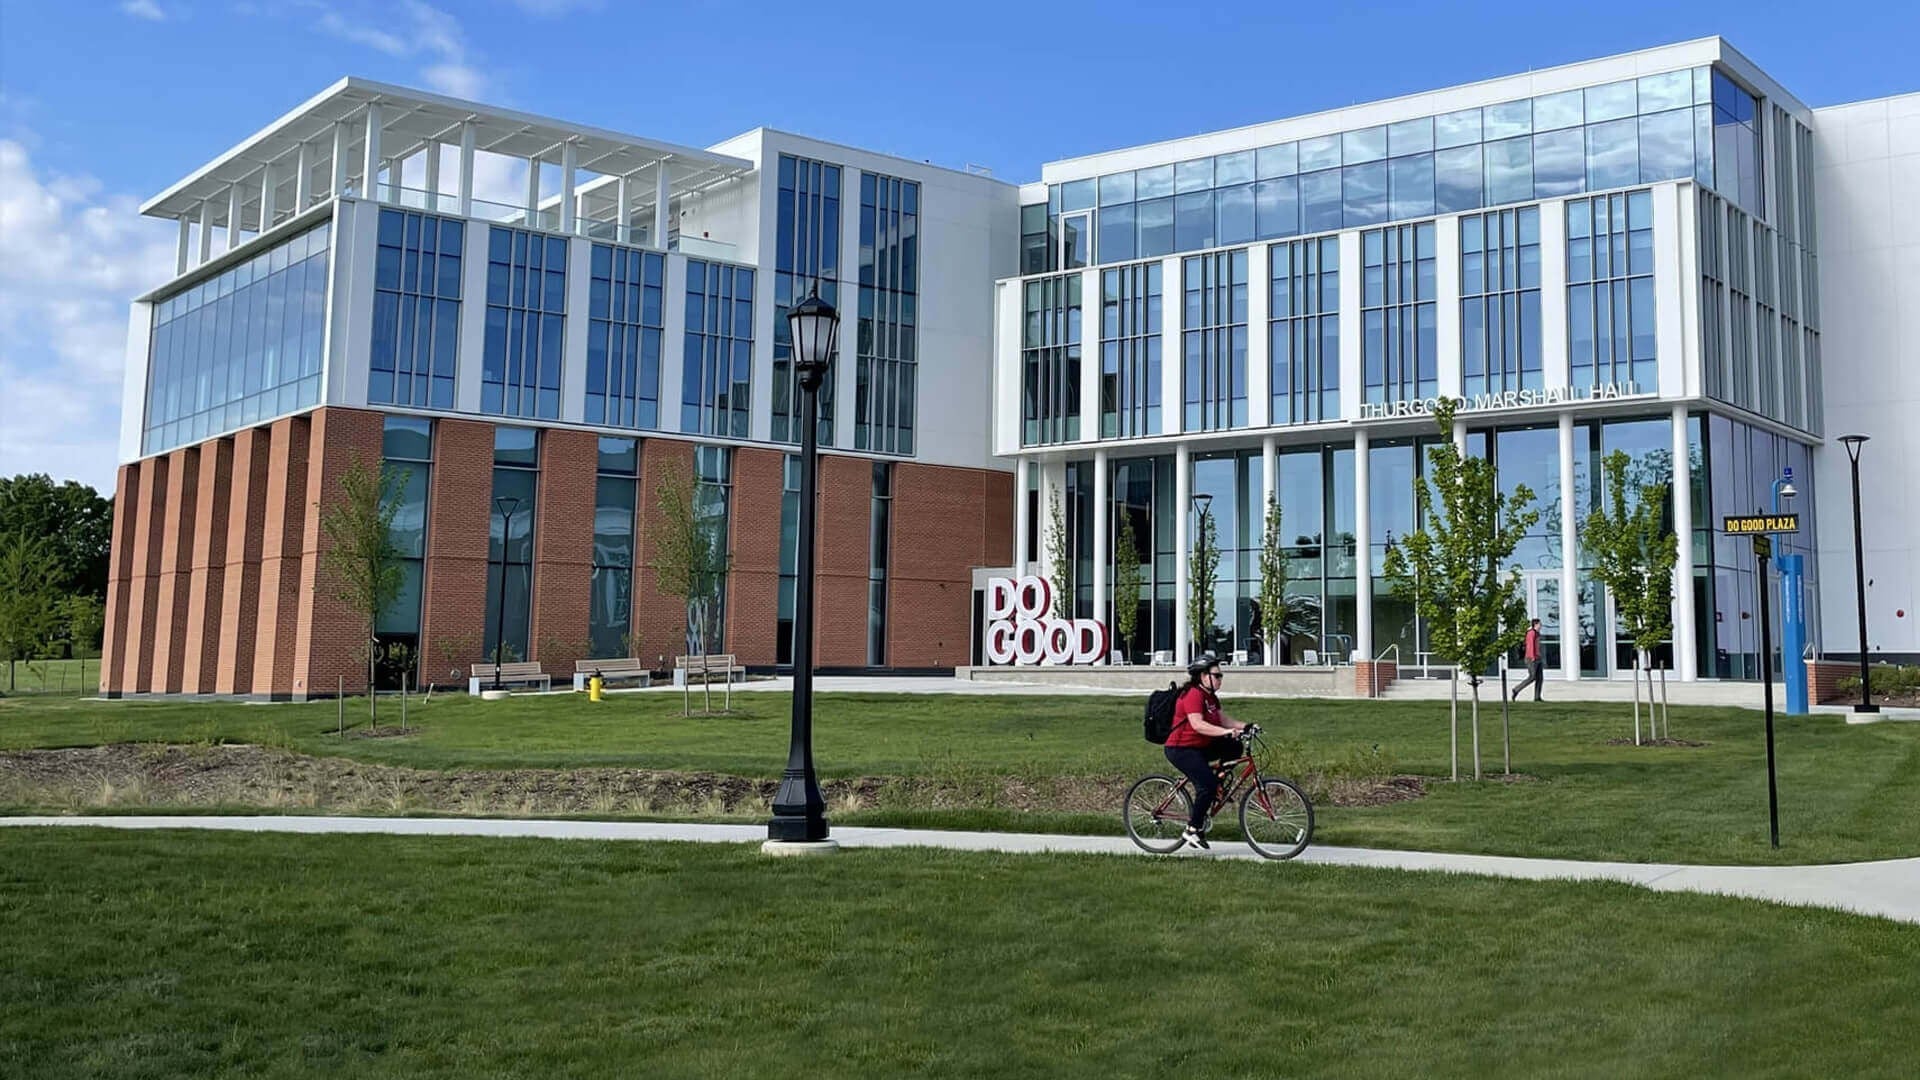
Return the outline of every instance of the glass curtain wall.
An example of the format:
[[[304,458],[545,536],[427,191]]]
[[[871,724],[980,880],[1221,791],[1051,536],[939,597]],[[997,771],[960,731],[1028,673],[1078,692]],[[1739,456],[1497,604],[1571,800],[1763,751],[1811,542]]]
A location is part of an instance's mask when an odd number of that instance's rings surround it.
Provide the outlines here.
[[[1101,438],[1126,438],[1161,434],[1162,309],[1163,267],[1159,262],[1134,264],[1102,271],[1102,333]]]
[[[1435,226],[1430,222],[1362,233],[1363,272],[1362,287],[1363,367],[1367,402],[1374,403],[1431,398],[1438,393],[1438,371],[1435,269]]]
[[[1540,297],[1539,207],[1521,208],[1460,217],[1460,294],[1463,391],[1469,397],[1544,388]]]
[[[840,264],[842,170],[838,165],[781,154],[778,165],[772,408],[772,436],[776,441],[797,443],[802,435],[799,429],[800,396],[793,366],[788,310],[817,288],[821,299],[840,310],[838,291]],[[819,409],[817,440],[823,445],[832,445],[837,358],[834,358],[817,396]],[[727,430],[702,430],[706,433],[728,434]],[[739,295],[751,296],[751,289]]]
[[[489,512],[490,519],[486,622],[483,641],[484,655],[490,659],[497,656],[509,663],[528,659],[536,499],[539,477],[539,434],[537,429],[502,426],[495,427],[494,469]]]
[[[1118,550],[1123,520],[1131,522],[1140,567],[1141,589],[1135,600],[1138,622],[1133,637],[1123,640],[1114,619],[1113,649],[1125,651],[1132,663],[1147,663],[1155,650],[1173,650],[1174,556],[1174,524],[1172,505],[1174,490],[1173,459],[1169,457],[1112,460],[1110,464],[1112,509],[1110,515],[1111,541],[1108,549],[1116,567],[1123,556]],[[1115,592],[1115,611],[1129,599]]]
[[[1274,424],[1318,422],[1339,419],[1339,244],[1335,236],[1271,245],[1270,250],[1270,367],[1271,417]]]
[[[789,665],[793,663],[793,627],[796,607],[798,519],[802,472],[799,455],[787,454],[783,458],[780,535],[779,593],[776,620],[776,664]]]
[[[1184,259],[1184,300],[1183,341],[1186,431],[1219,430],[1248,424],[1247,386],[1248,254],[1244,249]]]
[[[1653,270],[1652,210],[1651,193],[1644,190],[1566,202],[1570,382],[1577,389],[1631,382],[1642,393],[1658,388]]]
[[[368,394],[368,403],[405,405],[453,410],[460,326],[464,221],[383,207],[379,214],[374,303]]]
[[[493,225],[489,229],[487,311],[480,411],[494,415],[558,420],[566,312],[568,239]]]
[[[913,454],[917,404],[917,318],[919,185],[913,181],[862,173],[859,264],[860,298],[857,347],[855,448],[907,455]]]
[[[689,258],[687,268],[681,428],[682,432],[748,438],[752,360],[754,273],[753,269]],[[785,326],[784,318],[775,325]]]
[[[732,447],[700,446],[695,449],[694,515],[703,541],[712,546],[708,565],[724,567],[730,546],[730,511],[732,484]],[[727,573],[723,570],[702,579],[697,595],[690,599],[687,618],[687,643],[690,654],[724,652]]]
[[[665,257],[659,253],[595,243],[592,248],[585,414],[587,423],[629,428],[656,429],[659,425],[660,369],[664,328],[664,289]]]
[[[419,650],[426,542],[428,493],[431,487],[432,455],[432,420],[418,417],[389,416],[384,418],[383,466],[393,485],[382,504],[394,509],[389,536],[400,560],[401,589],[376,620],[376,637],[383,647],[383,655],[375,676],[380,689],[399,689]]]
[[[639,439],[602,436],[598,446],[589,619],[589,657],[597,659],[631,656],[632,597],[639,467]]]
[[[1076,273],[1027,281],[1024,286],[1022,445],[1078,441],[1080,437],[1080,399],[1082,316],[1082,275]]]

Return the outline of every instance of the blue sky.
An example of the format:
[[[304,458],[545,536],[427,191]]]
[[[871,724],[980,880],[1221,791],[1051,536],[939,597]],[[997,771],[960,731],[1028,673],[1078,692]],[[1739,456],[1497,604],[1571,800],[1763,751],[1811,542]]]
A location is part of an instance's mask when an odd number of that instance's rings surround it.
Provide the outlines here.
[[[1896,2],[1799,4],[1615,1],[1600,5],[1436,4],[1309,5],[1136,3],[796,4],[619,3],[614,0],[69,0],[0,0],[0,475],[39,470],[112,489],[128,299],[171,274],[172,227],[138,218],[137,204],[344,74],[357,74],[689,144],[706,145],[763,124],[951,166],[980,164],[1009,180],[1032,180],[1047,160],[1278,118],[1720,33],[1812,107],[1920,90],[1920,5]]]

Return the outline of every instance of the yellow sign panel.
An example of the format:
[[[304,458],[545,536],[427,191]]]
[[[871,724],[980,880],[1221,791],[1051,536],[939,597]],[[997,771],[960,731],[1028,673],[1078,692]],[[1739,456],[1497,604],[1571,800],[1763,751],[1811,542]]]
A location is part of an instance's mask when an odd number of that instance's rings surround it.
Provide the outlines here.
[[[1799,529],[1798,514],[1727,516],[1724,520],[1724,532],[1730,535],[1748,535],[1778,533],[1797,533]]]

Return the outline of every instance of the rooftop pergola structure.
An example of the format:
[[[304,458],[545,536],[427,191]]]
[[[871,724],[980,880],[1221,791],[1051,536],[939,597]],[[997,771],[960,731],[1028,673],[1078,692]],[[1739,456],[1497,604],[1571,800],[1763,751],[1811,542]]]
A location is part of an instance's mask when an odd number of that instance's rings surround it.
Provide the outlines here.
[[[731,182],[754,168],[748,160],[348,76],[146,202],[142,214],[179,221],[177,272],[182,273],[212,257],[214,229],[223,229],[227,251],[239,246],[248,234],[261,235],[342,194],[393,204],[665,248],[673,201]],[[476,197],[475,159],[482,151],[527,163],[525,197],[510,204]],[[424,187],[411,189],[401,183],[405,164],[417,156],[424,161]],[[445,191],[441,175],[442,147],[458,147],[454,183]],[[560,191],[542,193],[540,165],[558,166]]]

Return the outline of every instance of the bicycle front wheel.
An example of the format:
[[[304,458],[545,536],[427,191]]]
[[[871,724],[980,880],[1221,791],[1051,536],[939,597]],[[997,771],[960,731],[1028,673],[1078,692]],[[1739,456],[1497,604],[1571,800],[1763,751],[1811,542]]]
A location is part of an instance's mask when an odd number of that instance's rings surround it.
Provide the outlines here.
[[[1139,780],[1129,790],[1122,805],[1127,833],[1134,843],[1147,852],[1161,854],[1174,852],[1182,846],[1182,834],[1188,822],[1191,804],[1187,790],[1174,778],[1162,775],[1150,775]]]
[[[1239,812],[1242,828],[1247,841],[1254,851],[1267,858],[1279,860],[1292,859],[1310,844],[1314,826],[1314,816],[1311,803],[1303,792],[1290,781],[1277,778],[1264,778],[1241,799]]]

